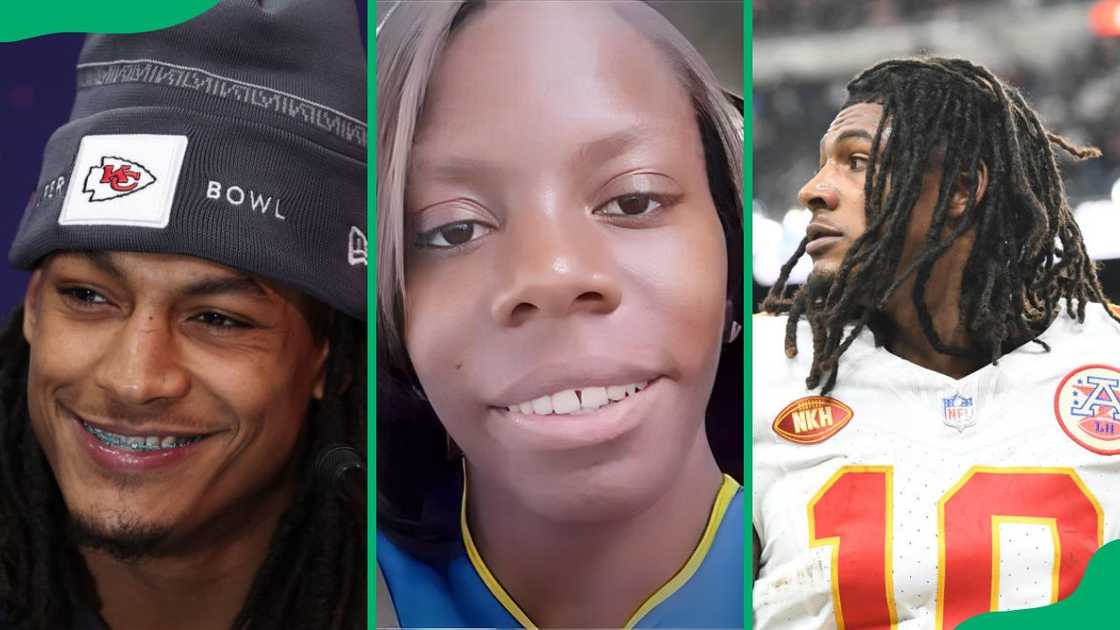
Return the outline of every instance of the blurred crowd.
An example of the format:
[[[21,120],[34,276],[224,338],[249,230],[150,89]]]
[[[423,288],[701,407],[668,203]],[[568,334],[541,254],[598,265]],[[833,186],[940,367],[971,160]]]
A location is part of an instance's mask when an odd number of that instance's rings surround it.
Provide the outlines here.
[[[768,36],[806,34],[816,31],[831,31],[851,29],[860,26],[880,27],[939,17],[957,17],[961,11],[972,6],[988,4],[988,0],[878,0],[864,1],[842,0],[753,0],[753,29],[756,35],[764,33]],[[1043,7],[1062,3],[1068,0],[1013,0],[1012,4],[1018,7]]]
[[[1101,147],[1105,157],[1073,165],[1070,161],[1060,161],[1073,205],[1088,199],[1108,199],[1113,184],[1120,176],[1120,38],[1096,39],[1087,30],[1084,45],[1077,47],[1052,71],[1014,63],[989,69],[1022,91],[1049,129],[1079,143]],[[797,206],[796,192],[816,170],[819,139],[846,97],[845,86],[851,75],[827,80],[791,80],[753,86],[754,196],[769,217],[778,218],[789,208]],[[789,6],[813,4],[815,13],[829,13],[835,21],[858,21],[868,13],[888,11],[868,7],[891,5],[896,12],[944,11],[969,3],[965,0],[896,0],[870,3],[797,0],[754,0],[756,38],[764,32],[759,25],[759,15],[790,32],[818,23],[805,13],[790,14]],[[755,66],[767,61],[755,56]],[[1023,0],[1045,4],[1048,0]]]

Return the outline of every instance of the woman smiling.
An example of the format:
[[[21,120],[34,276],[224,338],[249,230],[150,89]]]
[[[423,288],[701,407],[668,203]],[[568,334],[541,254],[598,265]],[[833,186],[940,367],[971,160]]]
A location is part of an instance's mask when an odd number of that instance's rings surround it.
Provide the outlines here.
[[[577,627],[743,627],[742,501],[737,468],[717,463],[741,459],[741,444],[712,443],[705,422],[724,344],[736,337],[734,317],[740,262],[742,120],[701,57],[667,20],[644,3],[400,3],[378,32],[379,430],[379,565],[401,626]],[[728,420],[741,426],[741,408]]]

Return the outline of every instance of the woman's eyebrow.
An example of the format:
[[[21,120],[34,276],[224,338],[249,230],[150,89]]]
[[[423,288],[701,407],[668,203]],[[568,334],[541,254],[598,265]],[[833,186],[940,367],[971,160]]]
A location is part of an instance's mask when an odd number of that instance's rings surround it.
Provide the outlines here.
[[[623,154],[635,147],[648,144],[660,134],[664,135],[669,132],[665,129],[647,124],[634,125],[582,143],[577,146],[569,160],[570,166],[576,169],[591,164],[601,163]],[[498,174],[502,169],[501,165],[486,159],[470,156],[455,156],[430,159],[420,152],[416,152],[413,158],[412,169],[413,173],[421,173],[425,179],[455,182],[488,177]]]
[[[658,130],[643,124],[638,124],[631,127],[614,132],[602,137],[583,143],[577,147],[572,159],[573,165],[580,165],[590,163],[601,163],[623,154],[634,147],[648,142],[651,137],[655,137]]]
[[[485,159],[473,157],[451,157],[434,160],[419,157],[414,158],[412,170],[417,173],[421,173],[426,179],[455,182],[473,179],[480,176],[485,177],[493,174],[499,170],[498,165]]]

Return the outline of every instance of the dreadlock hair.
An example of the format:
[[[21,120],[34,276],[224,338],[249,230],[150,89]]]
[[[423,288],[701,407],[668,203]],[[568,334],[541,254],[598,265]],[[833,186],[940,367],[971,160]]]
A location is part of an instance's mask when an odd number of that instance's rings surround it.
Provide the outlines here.
[[[865,328],[870,328],[877,346],[887,342],[884,309],[894,293],[910,276],[914,276],[912,297],[923,332],[936,352],[997,362],[1008,348],[1031,339],[1048,349],[1038,338],[1060,313],[1063,301],[1069,315],[1083,322],[1087,301],[1107,302],[1067,200],[1055,156],[1055,146],[1077,159],[1100,157],[1099,149],[1081,147],[1048,131],[1017,89],[1003,82],[983,67],[961,59],[925,58],[887,60],[859,74],[847,86],[849,97],[844,107],[859,103],[879,103],[884,108],[872,145],[864,188],[867,231],[853,243],[830,285],[823,289],[808,282],[790,297],[786,284],[791,270],[806,250],[807,238],[785,264],[762,306],[770,314],[788,313],[785,346],[788,357],[797,355],[797,322],[807,318],[812,333],[813,357],[806,387],[828,393],[836,383],[839,358]],[[975,242],[964,266],[959,318],[975,346],[969,350],[944,343],[934,328],[924,291],[935,263],[968,230],[975,230]],[[911,213],[921,192],[923,176],[939,165],[943,173],[927,237],[906,269],[898,269]],[[969,194],[963,217],[954,227],[947,213],[955,186],[964,183]],[[989,177],[985,193],[977,199],[977,174],[986,168]]]
[[[322,401],[312,401],[301,446],[295,454],[300,472],[293,504],[280,520],[265,561],[257,571],[244,605],[231,627],[235,630],[286,628],[312,630],[365,628],[366,618],[366,508],[344,503],[312,473],[315,456],[330,445],[341,443],[352,446],[366,459],[366,336],[364,323],[335,312],[319,326],[312,322],[312,330],[327,337],[331,349],[327,362],[326,392]],[[18,308],[0,334],[0,611],[22,630],[50,630],[71,627],[80,608],[101,609],[96,586],[75,545],[67,543],[67,512],[60,490],[32,431],[26,396],[30,348],[22,334],[23,311]]]

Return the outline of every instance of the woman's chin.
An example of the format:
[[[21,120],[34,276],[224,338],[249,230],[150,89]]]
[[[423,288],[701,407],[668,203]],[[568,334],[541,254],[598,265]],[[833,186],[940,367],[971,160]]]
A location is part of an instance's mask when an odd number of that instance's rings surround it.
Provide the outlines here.
[[[521,483],[514,489],[523,508],[548,521],[588,526],[630,519],[654,505],[677,475],[677,471],[659,462],[652,463],[637,457],[608,461],[558,474],[552,473],[531,483]]]

